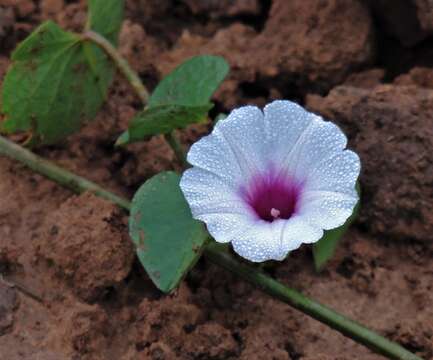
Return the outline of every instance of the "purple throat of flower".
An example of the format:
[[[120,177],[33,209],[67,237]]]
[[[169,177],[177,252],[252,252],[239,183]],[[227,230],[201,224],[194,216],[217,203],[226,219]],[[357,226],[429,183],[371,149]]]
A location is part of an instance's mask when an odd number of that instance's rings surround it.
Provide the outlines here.
[[[303,188],[303,183],[297,181],[287,174],[279,173],[273,169],[266,172],[253,176],[246,186],[240,187],[240,193],[243,200],[247,203],[254,213],[257,218],[268,222],[272,222],[278,219],[290,219],[298,210]]]

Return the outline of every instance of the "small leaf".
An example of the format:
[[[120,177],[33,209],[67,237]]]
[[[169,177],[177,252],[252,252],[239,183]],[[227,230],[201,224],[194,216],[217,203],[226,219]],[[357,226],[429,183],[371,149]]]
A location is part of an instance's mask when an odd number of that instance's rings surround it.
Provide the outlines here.
[[[209,102],[212,95],[216,90],[229,72],[229,66],[223,57],[208,55],[202,55],[196,56],[186,61],[176,68],[160,82],[152,94],[149,100],[149,107],[157,105],[168,104],[175,104],[195,106],[201,106]]]
[[[183,128],[190,124],[205,121],[207,113],[214,105],[209,103],[201,106],[167,105],[161,105],[148,108],[136,115],[129,126],[128,130],[123,133],[117,140],[116,145],[124,145],[128,143],[141,140],[147,136],[159,134],[165,134],[170,132],[177,128]]]
[[[352,222],[350,218],[348,219],[344,225],[338,228],[330,230],[324,232],[324,236],[317,242],[313,246],[313,254],[316,270],[320,271],[324,266],[333,256],[336,250],[339,241],[345,233]]]
[[[131,142],[130,139],[129,130],[126,130],[118,137],[116,141],[115,146],[123,146]]]
[[[338,244],[340,240],[346,232],[355,219],[358,213],[359,209],[359,205],[360,201],[359,200],[352,214],[342,226],[338,228],[330,230],[324,232],[324,236],[317,242],[313,246],[313,256],[316,270],[320,271],[324,266],[333,256],[336,250]],[[360,187],[358,182],[356,188],[360,197]]]
[[[147,181],[139,188],[132,201],[131,215],[129,221],[129,233],[136,246],[136,252],[141,263],[156,286],[163,292],[169,292],[176,288],[183,278],[199,258],[208,236],[202,223],[193,219],[188,205],[185,200],[179,186],[180,176],[173,172],[165,172],[157,175]]]
[[[220,113],[215,117],[214,122],[214,124],[218,123],[221,120],[225,120],[223,119],[227,118],[228,115],[225,113]]]
[[[92,30],[102,35],[103,36],[115,45],[117,45],[117,39],[123,21],[124,1],[122,0],[88,0],[88,27]]]
[[[200,122],[205,119],[207,112],[214,106],[209,102],[212,95],[228,73],[229,67],[227,63],[222,57],[207,55],[194,57],[181,64],[161,81],[154,91],[149,100],[148,107],[134,117],[128,129],[118,139],[115,145],[125,145],[132,142],[142,140],[145,136],[168,133],[178,128],[182,128],[190,124]]]
[[[9,133],[21,131],[30,132],[32,145],[54,143],[79,129],[85,121],[93,119],[106,97],[108,87],[111,82],[114,70],[113,66],[101,49],[92,44],[83,41],[78,35],[64,31],[55,23],[48,21],[40,26],[26,39],[17,48],[12,55],[12,64],[4,80],[2,92],[2,110],[6,119],[2,124],[2,130]]]

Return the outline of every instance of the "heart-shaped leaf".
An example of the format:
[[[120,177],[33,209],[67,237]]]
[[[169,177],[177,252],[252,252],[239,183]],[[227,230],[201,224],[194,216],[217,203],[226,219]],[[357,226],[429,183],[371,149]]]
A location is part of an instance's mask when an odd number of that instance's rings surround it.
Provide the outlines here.
[[[88,7],[89,12],[88,19],[88,28],[98,33],[110,41],[113,45],[117,45],[118,36],[121,26],[123,20],[124,2],[123,0],[88,0]]]
[[[175,288],[199,258],[207,238],[207,234],[202,223],[193,219],[189,207],[184,198],[179,186],[180,176],[173,172],[165,172],[157,175],[144,183],[136,193],[133,199],[129,224],[129,232],[132,239],[135,244],[138,257],[148,274],[157,287],[164,292],[170,292]]]
[[[123,145],[132,142],[141,140],[150,135],[170,133],[174,128],[182,128],[193,123],[198,123],[206,120],[206,116],[208,112],[213,106],[214,105],[210,103],[200,106],[190,106],[171,104],[173,105],[159,105],[148,108],[134,116],[128,130],[123,133],[117,140],[116,145]]]
[[[104,101],[113,76],[114,66],[101,49],[95,45],[85,41],[81,36],[63,30],[53,22],[49,21],[40,26],[26,39],[19,45],[12,55],[12,65],[4,79],[2,93],[2,112],[6,120],[1,124],[1,130],[8,133],[25,132],[29,135],[28,145],[47,144],[55,143],[79,129],[84,122],[93,119]],[[92,0],[89,4],[89,27],[108,36],[112,41],[116,41],[122,18],[123,0]],[[108,19],[102,16],[108,9],[113,10]]]
[[[147,108],[135,116],[128,129],[118,138],[116,145],[124,145],[131,142],[143,140],[144,136],[168,133],[178,128],[182,128],[190,124],[202,121],[212,106],[209,102],[211,97],[230,70],[228,64],[222,57],[207,55],[192,57],[180,65],[162,80],[151,95]]]
[[[177,104],[194,106],[200,106],[209,102],[212,95],[217,89],[228,73],[229,66],[223,57],[208,55],[198,55],[187,60],[177,67],[160,82],[153,92],[149,100],[149,106],[168,104]]]

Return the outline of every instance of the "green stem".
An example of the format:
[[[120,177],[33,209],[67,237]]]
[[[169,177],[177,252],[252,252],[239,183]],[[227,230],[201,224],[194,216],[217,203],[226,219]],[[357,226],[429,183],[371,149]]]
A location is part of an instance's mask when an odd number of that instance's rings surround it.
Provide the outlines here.
[[[74,174],[38,156],[26,149],[0,136],[0,154],[2,154],[19,161],[34,171],[69,189],[78,194],[87,191],[93,192],[96,195],[112,202],[127,210],[131,209],[129,201],[110,192],[104,189],[98,185],[84,178]]]
[[[109,41],[99,34],[89,30],[82,35],[84,40],[88,40],[91,41],[103,49],[116,65],[134,89],[141,100],[145,105],[147,103],[149,98],[149,94],[147,90],[136,73],[129,65],[127,61],[121,56],[117,50]]]
[[[83,39],[91,41],[103,49],[105,52],[112,60],[130,84],[142,102],[145,107],[149,99],[149,93],[136,72],[132,69],[127,61],[122,57],[118,51],[109,41],[99,34],[88,29],[83,35]],[[178,160],[183,166],[187,166],[186,158],[180,144],[173,133],[170,133],[165,135],[166,140],[172,148]]]
[[[367,347],[392,359],[407,360],[423,360],[396,343],[390,341],[376,333],[324,306],[308,298],[295,290],[285,286],[264,273],[255,267],[239,262],[236,258],[215,242],[210,242],[205,249],[204,254],[213,262],[232,272],[256,286],[266,293],[275,297],[318,320]],[[129,211],[131,206],[129,201],[105,190],[96,184],[65,170],[0,136],[0,153],[21,162],[36,172],[77,193],[89,191],[112,202]]]
[[[169,133],[164,135],[164,136],[167,142],[170,146],[175,154],[175,155],[178,160],[182,165],[185,168],[189,166],[187,162],[185,154],[178,139],[176,138],[173,132]]]

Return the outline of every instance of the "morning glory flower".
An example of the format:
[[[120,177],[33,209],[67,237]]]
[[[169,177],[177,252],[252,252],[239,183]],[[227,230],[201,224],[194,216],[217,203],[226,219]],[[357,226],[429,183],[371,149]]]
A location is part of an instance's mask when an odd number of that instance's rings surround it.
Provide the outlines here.
[[[359,198],[355,186],[360,170],[360,159],[354,152],[346,149],[347,138],[338,127],[292,102],[279,100],[268,104],[263,111],[253,106],[246,106],[233,110],[227,118],[218,122],[211,133],[192,145],[187,157],[188,161],[193,167],[185,171],[180,182],[181,189],[191,209],[193,217],[206,223],[208,231],[216,241],[222,243],[231,242],[234,249],[239,255],[251,261],[281,260],[303,243],[314,243],[323,236],[323,232],[343,225],[353,211]]]

